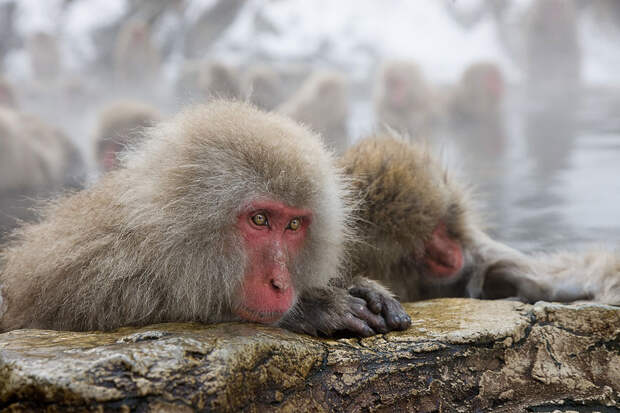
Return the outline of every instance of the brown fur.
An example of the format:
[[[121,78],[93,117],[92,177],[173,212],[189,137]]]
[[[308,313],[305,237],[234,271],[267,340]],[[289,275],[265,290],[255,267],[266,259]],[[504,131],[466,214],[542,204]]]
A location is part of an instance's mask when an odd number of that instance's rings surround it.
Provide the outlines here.
[[[298,306],[281,323],[298,331],[330,333],[348,327],[353,320],[364,335],[375,333],[353,315],[365,312],[365,300],[347,294],[345,289],[328,285],[343,285],[340,274],[349,218],[345,185],[317,136],[290,120],[275,114],[267,114],[245,104],[216,101],[208,105],[195,107],[152,129],[142,147],[128,157],[124,168],[111,172],[92,187],[53,203],[44,211],[41,223],[23,226],[16,234],[16,240],[2,252],[0,276],[5,311],[0,322],[0,330],[30,327],[78,330],[103,329],[170,321],[196,321],[209,323],[237,319],[232,313],[245,266],[245,257],[235,225],[236,216],[248,201],[267,198],[313,211],[313,219],[301,255],[291,266],[293,282],[300,295]],[[408,326],[410,321],[402,318],[400,328]],[[382,293],[362,290],[359,295]],[[403,309],[397,306],[399,316],[405,316]]]
[[[208,98],[237,98],[241,97],[239,75],[234,67],[221,62],[210,62],[202,65],[199,76],[198,83],[198,87],[202,94]]]
[[[525,69],[528,85],[535,94],[549,94],[560,99],[566,99],[566,93],[572,90],[580,84],[581,72],[581,52],[579,44],[577,25],[577,15],[574,2],[570,0],[535,0],[529,8],[525,28],[526,65]]]
[[[266,65],[256,65],[247,70],[243,80],[243,86],[244,94],[250,102],[254,103],[259,107],[266,110],[272,110],[282,102],[284,93],[283,82],[278,72],[274,69]]]
[[[620,305],[620,254],[606,250],[597,250],[590,252],[525,255],[491,239],[485,234],[474,210],[469,191],[457,182],[423,144],[404,141],[395,136],[379,136],[361,141],[349,150],[340,161],[345,171],[352,179],[362,202],[356,216],[362,242],[350,246],[354,274],[362,274],[383,282],[403,300],[411,301],[442,296],[466,296],[482,298],[498,298],[517,297],[525,301],[548,300],[570,301],[579,300],[590,300]],[[465,264],[458,277],[448,284],[424,275],[427,271],[423,261],[425,244],[440,221],[446,224],[449,233],[460,242],[464,252]]]
[[[80,186],[83,177],[84,169],[82,158],[77,149],[63,133],[35,117],[12,110],[0,108],[0,240],[12,228],[18,224],[18,220],[28,220],[34,218],[31,209],[35,199],[56,193],[63,188]]]
[[[197,60],[185,60],[180,66],[179,72],[177,75],[175,83],[175,92],[178,99],[182,102],[195,102],[200,98],[199,85],[200,73],[204,62]]]
[[[278,107],[278,111],[308,126],[322,135],[329,147],[339,153],[343,153],[348,146],[347,122],[349,113],[348,92],[348,85],[344,77],[340,73],[325,71],[321,71],[313,74],[308,78],[297,92],[287,101]]]
[[[161,115],[157,109],[147,104],[145,104],[135,101],[124,100],[114,102],[105,107],[99,116],[98,127],[95,137],[96,153],[96,158],[102,170],[103,170],[102,162],[107,141],[108,142],[113,142],[118,144],[123,147],[128,147],[135,146],[144,133],[144,128],[152,126],[161,119]]]
[[[491,122],[495,123],[500,121],[500,111],[502,102],[504,83],[502,72],[496,64],[489,62],[477,62],[467,67],[462,76],[458,87],[452,101],[452,109],[453,115],[457,120],[467,122],[483,122],[487,123]],[[489,89],[488,81],[497,81],[497,86],[500,90],[495,93]]]
[[[380,127],[387,127],[405,135],[414,136],[425,136],[430,133],[436,120],[438,109],[435,105],[435,99],[431,88],[424,77],[420,68],[415,62],[402,60],[385,62],[380,69],[375,86],[375,110],[377,117],[377,122]],[[399,92],[404,95],[403,101],[398,104],[392,101],[396,91],[390,85],[390,79],[397,80],[400,85]]]
[[[130,86],[134,88],[146,87],[153,84],[159,75],[161,58],[160,54],[151,40],[151,31],[147,22],[139,19],[131,19],[124,23],[117,36],[114,54],[114,60],[116,79],[123,86]]]
[[[357,218],[363,242],[353,248],[353,258],[355,271],[383,281],[403,300],[412,301],[448,293],[444,292],[425,291],[423,269],[417,265],[424,255],[424,245],[429,239],[439,220],[444,220],[450,232],[466,242],[470,242],[471,229],[476,221],[469,204],[467,192],[453,180],[424,146],[411,144],[401,139],[385,135],[361,141],[346,152],[341,161],[346,174],[350,175],[362,201]]]

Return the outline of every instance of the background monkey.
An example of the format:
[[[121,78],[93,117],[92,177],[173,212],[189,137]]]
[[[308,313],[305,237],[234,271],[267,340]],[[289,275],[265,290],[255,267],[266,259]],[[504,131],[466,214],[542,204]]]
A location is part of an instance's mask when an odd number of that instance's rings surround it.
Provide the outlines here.
[[[330,148],[341,154],[347,149],[349,140],[348,136],[347,121],[349,113],[348,83],[344,76],[336,72],[330,71],[317,71],[308,77],[296,93],[288,100],[278,107],[278,111],[287,115],[321,133],[325,141]]]
[[[1,255],[0,283],[4,300],[0,327],[3,331],[24,327],[80,330],[103,329],[172,321],[195,321],[209,323],[240,319],[283,326],[314,334],[329,334],[343,329],[361,335],[409,327],[410,320],[400,305],[377,284],[358,278],[349,283],[339,277],[348,234],[349,208],[346,201],[347,189],[319,138],[288,118],[265,113],[241,103],[215,101],[208,105],[195,107],[150,130],[142,148],[127,158],[126,167],[109,173],[90,188],[51,204],[40,223],[21,227]],[[350,295],[345,286],[355,287]]]
[[[28,115],[0,106],[0,242],[22,220],[33,220],[32,208],[37,198],[47,197],[67,188],[78,188],[83,180],[85,170],[83,160],[79,152],[66,135],[34,116]]]
[[[386,135],[363,140],[350,149],[341,160],[342,165],[356,187],[361,200],[357,219],[362,242],[351,247],[355,273],[365,275],[382,281],[404,301],[450,296],[465,296],[483,298],[498,298],[517,297],[525,301],[549,300],[562,301],[591,300],[612,304],[620,304],[620,255],[604,250],[577,254],[569,253],[526,255],[491,239],[482,229],[481,223],[475,214],[469,192],[449,174],[424,146]]]
[[[265,64],[256,64],[248,69],[243,78],[243,93],[247,99],[260,108],[267,110],[273,109],[282,102],[284,94],[284,81],[278,72],[273,68]]]
[[[124,23],[117,36],[114,52],[114,60],[116,80],[123,86],[130,86],[137,89],[146,88],[153,84],[159,76],[161,61],[161,57],[159,52],[151,40],[151,29],[148,22],[138,18],[134,18]]]
[[[95,144],[96,158],[100,171],[105,172],[115,169],[119,166],[118,154],[128,147],[134,146],[144,134],[144,128],[154,125],[161,119],[161,115],[157,109],[147,104],[129,100],[121,100],[110,104],[99,114],[98,127],[95,136]]]
[[[377,77],[375,88],[375,110],[378,124],[394,129],[398,132],[413,136],[421,135],[426,136],[432,131],[437,115],[436,99],[418,64],[412,61],[399,60],[385,62],[382,66]]]
[[[198,76],[198,88],[205,99],[216,98],[236,99],[241,97],[239,75],[237,71],[234,67],[223,62],[215,61],[203,63]]]
[[[468,66],[463,73],[451,103],[451,111],[454,118],[461,123],[500,123],[501,107],[505,92],[505,84],[503,75],[498,66],[491,62],[481,61]]]

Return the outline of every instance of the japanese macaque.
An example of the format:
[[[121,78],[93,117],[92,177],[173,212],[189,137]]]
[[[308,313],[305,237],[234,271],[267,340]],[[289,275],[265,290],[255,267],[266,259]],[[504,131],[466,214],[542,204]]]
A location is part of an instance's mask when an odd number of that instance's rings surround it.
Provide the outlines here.
[[[209,62],[202,65],[199,75],[198,83],[198,87],[202,94],[208,98],[229,98],[227,99],[238,98],[241,96],[239,75],[233,66],[220,62]]]
[[[283,85],[283,81],[277,71],[266,65],[255,65],[248,70],[243,79],[243,93],[248,100],[260,108],[266,110],[272,110],[283,101],[284,90]]]
[[[351,148],[340,161],[342,166],[356,188],[361,200],[357,218],[361,242],[351,248],[354,273],[374,278],[386,284],[401,300],[412,301],[436,297],[463,296],[482,298],[518,298],[524,301],[549,300],[563,301],[590,300],[620,305],[620,254],[609,252],[543,254],[528,256],[495,241],[485,234],[473,208],[470,193],[453,178],[424,145],[412,143],[390,136],[381,136],[363,140]]]
[[[44,83],[48,83],[57,79],[61,71],[61,56],[56,37],[50,34],[42,32],[38,32],[28,38],[27,45],[26,43],[34,78]]]
[[[498,122],[500,118],[501,106],[505,90],[504,81],[502,73],[496,64],[489,62],[478,62],[469,66],[465,71],[462,76],[451,103],[452,114],[456,121],[472,123],[485,123]]]
[[[123,152],[125,148],[135,146],[144,135],[144,129],[154,125],[161,119],[161,115],[157,109],[147,104],[128,100],[122,100],[110,104],[99,114],[98,129],[95,137],[96,151],[96,158],[100,171],[105,172],[115,169],[119,166],[118,155]]]
[[[378,125],[382,127],[386,126],[399,132],[412,136],[425,136],[429,134],[436,117],[437,108],[433,107],[434,98],[433,93],[418,65],[414,62],[398,60],[384,63],[379,73],[375,88],[375,108]]]
[[[348,85],[346,79],[339,73],[328,71],[321,71],[313,74],[306,80],[298,91],[286,102],[279,106],[277,110],[308,126],[321,134],[329,147],[339,153],[343,153],[348,146],[348,134],[347,123],[349,114]]]
[[[559,99],[566,99],[567,88],[574,89],[580,84],[581,66],[581,53],[578,39],[576,10],[573,0],[535,0],[528,12],[526,31],[526,73],[528,85],[537,94],[551,94]]]
[[[26,115],[10,109],[0,107],[0,240],[20,221],[34,218],[31,209],[36,198],[53,194],[65,188],[76,188],[82,183],[84,168],[83,160],[78,150],[64,134],[33,116]]]
[[[451,128],[450,135],[456,139],[459,146],[468,151],[470,160],[473,164],[470,168],[475,175],[480,174],[482,179],[489,180],[500,177],[504,168],[502,155],[505,150],[506,142],[502,114],[502,106],[505,86],[502,73],[494,63],[486,62],[478,62],[469,66],[464,72],[448,104]]]
[[[14,234],[15,240],[1,252],[0,283],[4,300],[0,331],[27,327],[76,330],[111,329],[125,325],[189,321],[208,323],[237,320],[281,325],[296,331],[329,335],[342,330],[364,335],[409,327],[411,321],[397,301],[377,283],[361,278],[348,280],[340,276],[344,258],[345,243],[350,241],[350,210],[346,185],[318,136],[282,115],[264,113],[249,105],[216,100],[209,104],[192,108],[150,130],[148,140],[125,159],[124,167],[108,174],[89,188],[54,203],[45,210],[40,223],[24,226]]]
[[[14,90],[10,82],[0,75],[0,107],[15,108],[17,105]]]
[[[197,103],[202,100],[199,89],[199,82],[201,69],[204,64],[201,60],[187,60],[182,63],[174,85],[176,97],[183,103]]]
[[[143,88],[154,83],[159,75],[160,65],[160,56],[158,51],[152,42],[151,37],[151,31],[147,22],[143,20],[135,18],[128,21],[122,26],[117,36],[114,55],[114,62],[117,81],[122,85]]]
[[[247,0],[217,0],[210,7],[203,11],[187,31],[184,42],[185,48],[185,56],[189,58],[197,58],[205,55],[211,46],[233,23],[247,2]]]

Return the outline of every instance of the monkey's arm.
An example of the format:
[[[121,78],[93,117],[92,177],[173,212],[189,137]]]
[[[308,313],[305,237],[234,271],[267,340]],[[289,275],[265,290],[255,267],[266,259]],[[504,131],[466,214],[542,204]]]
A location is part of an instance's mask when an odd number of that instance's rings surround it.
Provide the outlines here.
[[[600,249],[582,252],[561,252],[550,254],[541,254],[528,257],[530,273],[526,273],[527,282],[520,288],[520,294],[531,301],[538,300],[570,302],[571,301],[590,301],[614,305],[620,305],[620,253],[611,251]],[[536,284],[532,292],[527,287]],[[542,291],[542,296],[538,295]],[[535,283],[529,280],[535,280]]]
[[[346,332],[365,337],[394,330],[404,330],[410,326],[411,320],[403,308],[386,289],[373,281],[360,277],[356,277],[351,284],[350,289],[339,287],[327,289],[316,289],[306,293],[300,298],[297,304],[284,319],[280,321],[279,325],[292,331],[301,332],[316,336],[331,336],[339,332]]]
[[[581,301],[591,301],[620,306],[620,253],[601,249],[584,252],[561,252],[546,254],[525,255],[494,241],[490,241],[486,246],[477,274],[468,287],[470,296],[482,298],[502,298],[515,297],[525,302],[533,302],[541,300],[566,302]]]

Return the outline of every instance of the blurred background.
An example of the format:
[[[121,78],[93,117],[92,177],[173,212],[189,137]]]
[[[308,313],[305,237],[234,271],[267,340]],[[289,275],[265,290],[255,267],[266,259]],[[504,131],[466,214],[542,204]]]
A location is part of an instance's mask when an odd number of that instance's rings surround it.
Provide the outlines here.
[[[311,0],[0,0],[0,240],[21,220],[33,219],[31,209],[36,200],[88,185],[118,165],[118,153],[141,139],[141,129],[173,114],[185,105],[221,96],[248,100],[266,109],[283,112],[320,131],[334,151],[341,153],[357,140],[387,128],[433,143],[456,173],[473,184],[493,237],[528,251],[597,242],[617,243],[620,233],[620,0],[436,0]]]

